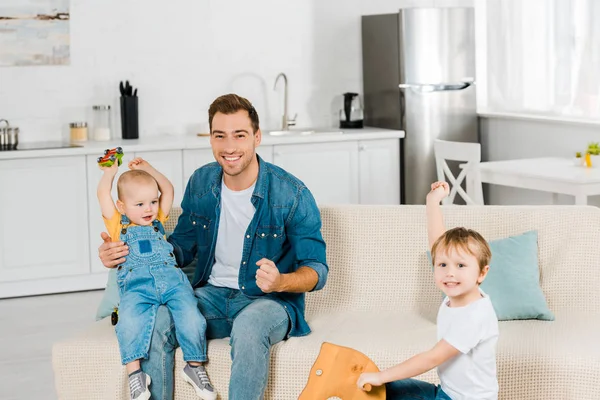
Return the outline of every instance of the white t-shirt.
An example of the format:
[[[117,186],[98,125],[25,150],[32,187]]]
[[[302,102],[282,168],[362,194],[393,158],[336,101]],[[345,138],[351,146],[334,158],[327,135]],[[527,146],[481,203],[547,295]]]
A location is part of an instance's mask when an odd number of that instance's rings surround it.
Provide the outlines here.
[[[439,310],[437,320],[437,331],[438,341],[443,339],[458,350],[460,354],[444,363],[438,367],[438,373],[443,391],[454,400],[498,400],[498,386],[496,370],[496,347],[499,334],[497,317],[489,297],[481,291],[483,297],[464,307],[448,307],[449,298],[445,298]]]
[[[208,283],[214,286],[225,287],[239,289],[238,278],[243,249],[244,239],[247,229],[256,211],[251,201],[255,185],[241,191],[231,191],[222,181],[221,190],[221,210],[215,252],[215,262],[208,280]]]

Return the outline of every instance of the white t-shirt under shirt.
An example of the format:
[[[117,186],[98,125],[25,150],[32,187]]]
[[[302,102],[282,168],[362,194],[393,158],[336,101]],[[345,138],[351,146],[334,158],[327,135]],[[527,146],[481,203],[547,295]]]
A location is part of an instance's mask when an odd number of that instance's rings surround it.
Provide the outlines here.
[[[239,284],[238,280],[244,242],[244,237],[248,227],[256,211],[251,201],[255,185],[241,191],[231,191],[222,181],[221,190],[221,210],[215,252],[215,262],[208,280],[208,283],[214,286],[225,287],[239,289]]]
[[[437,320],[437,329],[438,341],[443,339],[458,350],[459,354],[438,367],[438,373],[443,391],[454,400],[498,400],[498,386],[496,370],[496,347],[499,334],[497,317],[489,297],[481,291],[483,297],[464,307],[448,307],[449,298],[445,298],[439,310]]]

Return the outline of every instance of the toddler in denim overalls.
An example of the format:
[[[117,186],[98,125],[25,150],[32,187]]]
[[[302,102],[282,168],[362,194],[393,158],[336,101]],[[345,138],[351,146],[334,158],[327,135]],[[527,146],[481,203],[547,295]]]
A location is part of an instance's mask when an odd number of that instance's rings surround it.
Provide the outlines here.
[[[174,320],[176,336],[183,353],[183,358],[187,363],[182,372],[182,377],[193,386],[199,397],[206,400],[215,400],[217,394],[210,383],[203,364],[206,360],[206,321],[198,309],[197,300],[187,277],[177,265],[171,244],[166,241],[163,223],[167,220],[173,200],[173,187],[169,180],[144,160],[137,158],[129,163],[130,170],[122,174],[118,181],[118,199],[115,206],[111,194],[111,187],[118,168],[117,163],[110,167],[101,167],[104,173],[98,187],[98,195],[105,224],[113,241],[117,238],[128,245],[129,249],[124,262],[117,266],[117,280],[120,296],[119,315],[116,331],[122,362],[128,369],[131,400],[146,400],[150,398],[149,386],[152,379],[140,369],[140,359],[147,358],[158,306],[163,304],[168,307]]]

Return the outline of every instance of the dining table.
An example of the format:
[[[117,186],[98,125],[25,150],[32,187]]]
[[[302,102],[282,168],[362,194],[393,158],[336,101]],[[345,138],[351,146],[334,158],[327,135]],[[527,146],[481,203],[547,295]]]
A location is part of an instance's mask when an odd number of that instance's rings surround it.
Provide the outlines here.
[[[558,205],[558,194],[574,195],[576,205],[588,205],[588,196],[600,195],[600,163],[591,167],[582,166],[575,162],[574,158],[547,157],[545,158],[532,158],[496,161],[481,162],[476,166],[482,183],[500,185],[549,192],[553,194],[553,203]]]

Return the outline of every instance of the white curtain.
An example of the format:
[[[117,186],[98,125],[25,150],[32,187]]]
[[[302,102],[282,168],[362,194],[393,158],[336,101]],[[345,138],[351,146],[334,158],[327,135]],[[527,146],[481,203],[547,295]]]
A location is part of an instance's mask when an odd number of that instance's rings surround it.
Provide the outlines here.
[[[486,46],[487,58],[487,95],[486,108],[492,111],[550,115],[600,120],[600,0],[487,0],[486,10],[487,40]]]

